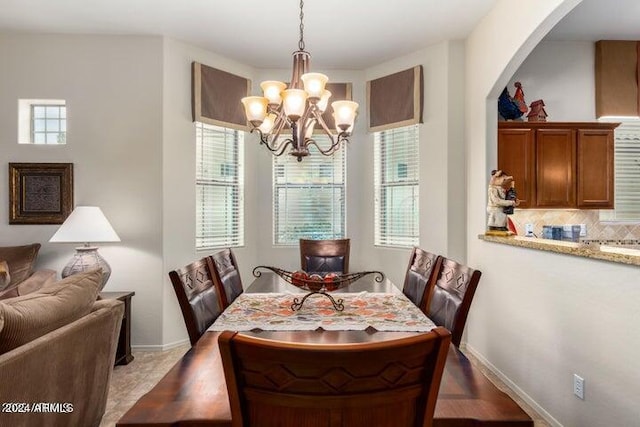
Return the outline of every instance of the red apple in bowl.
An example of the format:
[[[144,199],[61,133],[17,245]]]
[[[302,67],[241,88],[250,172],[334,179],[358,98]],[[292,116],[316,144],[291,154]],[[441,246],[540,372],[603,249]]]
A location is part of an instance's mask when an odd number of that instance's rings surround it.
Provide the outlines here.
[[[292,284],[297,285],[295,286],[300,286],[304,285],[309,278],[309,277],[305,271],[299,270],[292,273]]]

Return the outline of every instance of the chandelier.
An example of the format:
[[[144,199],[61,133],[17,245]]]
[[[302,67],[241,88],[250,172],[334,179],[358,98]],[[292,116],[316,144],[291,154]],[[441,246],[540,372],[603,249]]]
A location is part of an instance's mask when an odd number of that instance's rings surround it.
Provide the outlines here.
[[[300,0],[300,37],[297,50],[293,54],[293,72],[289,87],[281,81],[264,81],[260,84],[264,96],[250,96],[241,99],[247,119],[252,127],[251,132],[256,131],[260,137],[260,144],[266,146],[275,156],[280,156],[289,148],[289,154],[296,157],[298,161],[309,154],[309,146],[314,145],[322,155],[331,156],[343,142],[347,142],[352,130],[358,105],[356,102],[345,100],[331,102],[335,127],[335,135],[322,118],[332,93],[324,88],[329,78],[325,74],[309,72],[311,55],[305,49],[303,34],[303,1]],[[331,143],[328,147],[321,147],[312,137],[316,126],[320,127],[329,138]],[[287,132],[287,137],[280,138],[283,131]]]

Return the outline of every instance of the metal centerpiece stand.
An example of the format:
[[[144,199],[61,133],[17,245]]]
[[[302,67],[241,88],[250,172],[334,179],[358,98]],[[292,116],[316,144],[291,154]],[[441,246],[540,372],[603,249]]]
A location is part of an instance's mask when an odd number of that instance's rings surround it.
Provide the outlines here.
[[[305,301],[311,296],[316,294],[325,296],[331,301],[333,306],[336,311],[344,311],[343,299],[336,299],[328,292],[337,290],[345,287],[365,276],[371,274],[376,274],[375,281],[381,283],[384,279],[384,274],[379,271],[369,271],[344,274],[333,276],[325,276],[322,280],[312,279],[305,275],[299,274],[302,272],[291,272],[279,268],[268,266],[256,266],[253,270],[254,277],[260,277],[262,273],[261,269],[269,270],[275,273],[288,283],[299,288],[310,291],[300,299],[295,296],[291,307],[292,311],[297,311],[301,309]]]

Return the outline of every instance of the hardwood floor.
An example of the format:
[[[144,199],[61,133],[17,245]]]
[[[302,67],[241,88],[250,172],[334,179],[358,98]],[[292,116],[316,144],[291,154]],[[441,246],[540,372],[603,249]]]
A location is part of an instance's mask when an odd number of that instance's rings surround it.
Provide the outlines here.
[[[116,366],[112,376],[105,414],[99,427],[113,427],[123,414],[143,395],[149,391],[190,348],[189,343],[185,344],[170,350],[162,352],[146,352],[134,351],[134,359],[129,365]],[[479,367],[487,378],[503,391],[513,398],[533,419],[536,427],[551,427],[547,422],[508,387],[494,374],[467,352],[467,356],[475,366]]]

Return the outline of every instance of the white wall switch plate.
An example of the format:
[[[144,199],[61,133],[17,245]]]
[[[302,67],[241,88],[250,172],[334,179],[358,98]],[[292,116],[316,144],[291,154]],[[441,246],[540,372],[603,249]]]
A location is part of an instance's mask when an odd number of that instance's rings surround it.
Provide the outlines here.
[[[586,237],[587,235],[587,233],[586,224],[580,224],[580,237]]]

